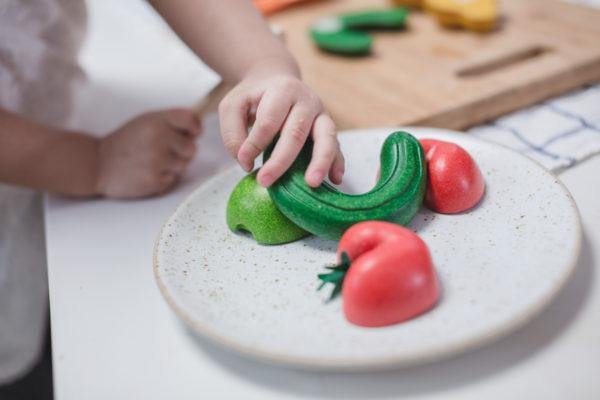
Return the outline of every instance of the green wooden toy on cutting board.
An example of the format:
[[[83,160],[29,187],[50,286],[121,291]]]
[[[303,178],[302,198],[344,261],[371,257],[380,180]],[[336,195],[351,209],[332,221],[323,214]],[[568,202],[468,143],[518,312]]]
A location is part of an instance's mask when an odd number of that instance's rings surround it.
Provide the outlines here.
[[[393,9],[363,11],[319,19],[310,28],[310,35],[315,44],[321,49],[325,51],[343,55],[352,55],[357,56],[369,54],[372,46],[372,36],[364,30],[377,29],[402,29],[405,25],[406,18],[408,13],[407,9],[403,7],[391,8]]]

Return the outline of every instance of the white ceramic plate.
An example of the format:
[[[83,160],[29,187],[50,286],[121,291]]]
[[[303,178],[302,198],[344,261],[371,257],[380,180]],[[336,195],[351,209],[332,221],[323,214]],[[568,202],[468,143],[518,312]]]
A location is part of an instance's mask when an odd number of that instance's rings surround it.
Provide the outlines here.
[[[389,368],[441,358],[480,346],[512,331],[541,311],[564,285],[576,265],[581,239],[578,211],[570,195],[558,179],[533,161],[511,150],[458,133],[428,128],[406,128],[415,136],[448,140],[463,146],[477,161],[486,179],[486,194],[479,207],[460,215],[439,215],[423,209],[410,225],[428,244],[442,284],[443,294],[438,306],[424,315],[404,323],[384,328],[361,328],[346,322],[341,307],[342,299],[324,305],[325,293],[316,292],[317,274],[334,261],[337,242],[312,237],[284,246],[260,246],[247,236],[230,232],[225,224],[225,210],[229,193],[244,175],[239,168],[232,168],[205,182],[179,207],[165,224],[155,247],[155,275],[162,294],[177,314],[196,332],[212,341],[251,357],[301,368],[356,370]],[[357,193],[368,190],[374,183],[381,143],[393,129],[355,130],[340,136],[347,163],[344,190]]]

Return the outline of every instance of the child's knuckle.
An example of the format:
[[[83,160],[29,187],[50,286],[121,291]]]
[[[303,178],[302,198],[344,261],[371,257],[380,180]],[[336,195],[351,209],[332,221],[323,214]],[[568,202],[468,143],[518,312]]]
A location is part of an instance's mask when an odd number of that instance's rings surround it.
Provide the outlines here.
[[[286,166],[285,162],[282,158],[274,157],[269,160],[270,163],[270,167],[271,171],[281,171],[285,170]]]
[[[257,121],[257,127],[259,132],[262,133],[268,133],[273,132],[279,129],[280,127],[278,121],[271,117],[264,117]]]
[[[279,89],[285,92],[292,92],[296,91],[299,87],[299,83],[297,79],[290,77],[281,77],[278,83]]]
[[[224,146],[228,153],[232,154],[231,155],[235,156],[239,148],[239,143],[235,138],[234,140],[233,134],[230,134],[224,133],[223,138],[223,142]]]
[[[288,130],[287,134],[290,140],[292,140],[295,144],[299,145],[303,145],[306,139],[307,134],[301,126],[297,125],[292,127]]]

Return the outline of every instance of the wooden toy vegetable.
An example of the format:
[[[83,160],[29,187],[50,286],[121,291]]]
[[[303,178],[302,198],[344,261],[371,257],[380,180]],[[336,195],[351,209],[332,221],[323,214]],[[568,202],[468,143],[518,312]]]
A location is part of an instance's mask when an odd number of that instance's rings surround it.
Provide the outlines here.
[[[294,224],[279,211],[271,199],[266,189],[259,185],[256,181],[256,172],[248,175],[241,180],[231,193],[227,206],[226,216],[228,227],[233,231],[248,231],[259,244],[281,244],[298,240],[310,234]]]
[[[319,19],[310,27],[310,35],[315,44],[322,50],[339,54],[348,55],[364,55],[370,52],[372,44],[372,39],[371,35],[363,30],[370,29],[399,29],[404,28],[407,14],[407,9],[400,7],[390,9],[363,11]]]
[[[330,283],[335,285],[331,298],[342,292],[344,313],[349,322],[363,327],[379,327],[398,323],[414,317],[426,311],[435,305],[439,297],[439,284],[427,246],[412,230],[391,223],[378,221],[367,221],[355,225],[346,231],[339,244],[337,253],[340,264],[331,268],[331,273],[318,275],[323,284]]]
[[[461,27],[480,32],[487,32],[494,28],[498,17],[498,9],[497,0],[424,0],[424,6],[427,11],[435,16],[439,23],[445,26],[452,27]]]
[[[408,133],[399,131],[391,134],[383,144],[380,157],[380,177],[374,188],[367,193],[358,195],[344,194],[326,182],[317,188],[310,188],[305,181],[304,175],[312,153],[312,144],[308,141],[293,164],[281,178],[268,188],[269,194],[281,212],[300,227],[316,235],[331,239],[339,239],[345,230],[355,223],[368,220],[386,220],[404,225],[409,223],[418,211],[422,203],[426,186],[426,163],[423,151],[418,141]],[[267,160],[274,145],[273,143],[265,152],[264,159]]]
[[[473,158],[461,147],[453,143],[438,140],[422,139],[420,141],[426,154],[428,173],[427,190],[425,198],[425,203],[427,207],[436,212],[453,214],[466,211],[476,205],[481,199],[484,193],[485,185],[482,173]]]
[[[340,28],[337,24],[337,20],[321,20],[314,24],[311,28],[310,34],[313,41],[321,50],[342,55],[357,56],[369,54],[371,50],[372,42],[372,37],[368,33],[357,31],[348,31]]]
[[[404,28],[408,11],[405,7],[396,7],[395,8],[379,10],[368,10],[344,14],[343,14],[338,17],[345,29],[356,30],[400,29]]]

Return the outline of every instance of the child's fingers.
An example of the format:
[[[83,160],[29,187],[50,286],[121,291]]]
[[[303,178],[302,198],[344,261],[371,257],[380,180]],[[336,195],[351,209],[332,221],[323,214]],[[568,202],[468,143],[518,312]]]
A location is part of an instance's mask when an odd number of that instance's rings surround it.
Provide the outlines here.
[[[156,195],[161,195],[167,192],[176,185],[180,178],[179,175],[169,172],[165,172],[159,177],[158,182],[158,186],[156,189]]]
[[[250,132],[239,150],[237,157],[240,164],[246,171],[251,171],[254,165],[254,161],[271,142],[283,124],[292,106],[292,98],[283,92],[272,90],[266,92],[263,96],[256,111],[256,115],[254,124]]]
[[[311,162],[308,167],[305,174],[305,179],[308,185],[312,187],[318,187],[327,175],[332,170],[332,166],[340,153],[338,140],[336,134],[336,128],[334,123],[328,115],[324,114],[320,114],[316,119],[313,126],[313,138],[314,142]],[[338,175],[330,173],[330,177],[334,176],[333,183],[338,183]]]
[[[184,160],[178,159],[174,159],[167,165],[166,165],[162,172],[165,173],[169,173],[178,176],[182,175],[185,171],[188,165],[188,162]]]
[[[194,137],[199,135],[201,131],[200,117],[190,109],[178,108],[176,109],[171,109],[164,112],[164,116],[167,123],[172,129],[179,131],[183,131]]]
[[[264,187],[268,187],[284,173],[291,165],[304,145],[313,124],[316,115],[316,111],[312,105],[307,103],[297,103],[289,113],[282,129],[280,137],[269,159],[260,170],[257,176],[257,181]]]
[[[196,154],[197,146],[195,140],[187,136],[185,136],[175,132],[170,139],[169,148],[176,156],[185,160],[189,160],[193,158]]]
[[[230,94],[223,99],[219,105],[219,118],[221,134],[224,146],[228,152],[232,157],[237,159],[238,152],[247,135],[248,120],[248,116],[251,105],[251,101],[248,97],[235,95]]]
[[[329,174],[330,180],[335,184],[341,184],[345,170],[345,159],[340,149],[330,169]]]

